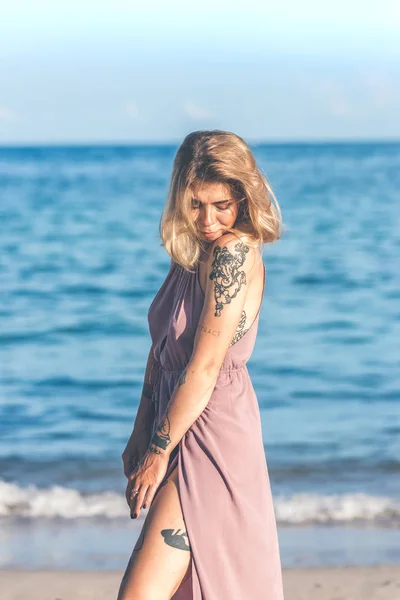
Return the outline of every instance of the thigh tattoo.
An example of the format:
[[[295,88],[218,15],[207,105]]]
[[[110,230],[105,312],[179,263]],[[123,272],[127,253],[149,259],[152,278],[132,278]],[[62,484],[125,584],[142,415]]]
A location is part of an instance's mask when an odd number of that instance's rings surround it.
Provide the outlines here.
[[[165,529],[160,531],[163,537],[166,544],[172,547],[182,550],[190,551],[191,549],[188,539],[187,532],[179,529],[174,533],[175,529]]]

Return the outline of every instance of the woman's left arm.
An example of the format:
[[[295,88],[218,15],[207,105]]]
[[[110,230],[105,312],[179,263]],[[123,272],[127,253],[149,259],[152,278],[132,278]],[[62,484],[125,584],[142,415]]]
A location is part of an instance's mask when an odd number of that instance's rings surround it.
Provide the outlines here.
[[[254,272],[253,268],[260,256],[259,251],[241,242],[231,233],[220,238],[214,242],[207,265],[207,283],[203,308],[196,332],[192,356],[186,368],[181,375],[158,427],[153,436],[147,452],[138,467],[130,476],[127,488],[127,501],[131,508],[131,515],[138,516],[141,508],[150,504],[166,472],[170,454],[191,426],[204,410],[213,392],[223,361],[240,322],[251,278]],[[137,494],[131,496],[132,490],[137,490]]]

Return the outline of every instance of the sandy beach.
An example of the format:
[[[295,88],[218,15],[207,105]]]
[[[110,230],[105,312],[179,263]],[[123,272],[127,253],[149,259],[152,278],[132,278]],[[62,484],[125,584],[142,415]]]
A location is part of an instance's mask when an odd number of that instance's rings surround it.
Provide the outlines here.
[[[371,567],[299,568],[284,569],[285,600],[398,600],[400,596],[400,565]],[[99,572],[93,571],[47,571],[1,570],[0,575],[1,600],[115,600],[122,572],[118,571]]]

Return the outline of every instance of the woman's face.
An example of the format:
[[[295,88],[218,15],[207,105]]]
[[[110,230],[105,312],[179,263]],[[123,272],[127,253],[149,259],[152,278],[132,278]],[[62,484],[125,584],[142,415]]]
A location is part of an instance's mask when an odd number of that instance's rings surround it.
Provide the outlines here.
[[[192,192],[192,215],[200,236],[203,240],[212,242],[224,233],[228,229],[233,227],[237,217],[239,205],[232,195],[227,185],[220,183],[208,183],[204,182]]]

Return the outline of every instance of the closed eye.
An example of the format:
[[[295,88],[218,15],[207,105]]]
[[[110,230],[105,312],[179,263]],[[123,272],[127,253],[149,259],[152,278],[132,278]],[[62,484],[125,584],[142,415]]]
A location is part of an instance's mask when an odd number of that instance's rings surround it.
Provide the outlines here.
[[[218,210],[226,210],[230,207],[231,203],[229,202],[224,202],[226,203],[217,204],[215,205]]]
[[[228,201],[218,203],[214,203],[214,205],[217,209],[222,211],[226,210],[231,206],[232,202]],[[200,203],[197,199],[192,199],[191,202],[191,208],[196,210],[200,208]]]

